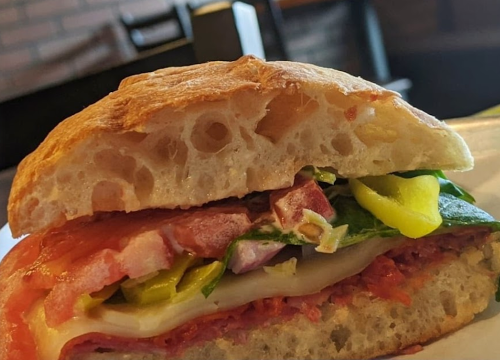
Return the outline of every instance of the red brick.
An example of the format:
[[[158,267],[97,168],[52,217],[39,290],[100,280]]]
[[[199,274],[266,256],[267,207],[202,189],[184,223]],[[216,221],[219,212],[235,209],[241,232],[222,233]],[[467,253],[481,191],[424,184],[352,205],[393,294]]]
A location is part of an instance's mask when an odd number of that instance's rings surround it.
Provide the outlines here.
[[[29,3],[25,5],[26,14],[27,14],[29,18],[37,18],[50,16],[59,14],[78,7],[78,0],[43,0]]]
[[[47,21],[42,23],[29,25],[14,29],[10,30],[3,30],[0,33],[0,40],[3,45],[10,45],[39,40],[54,34],[56,30],[55,24]]]
[[[40,57],[43,61],[52,60],[66,56],[76,56],[79,54],[72,54],[79,51],[78,49],[89,46],[89,42],[92,36],[90,32],[89,33],[85,33],[62,38],[60,37],[56,39],[43,42],[39,42],[37,45],[37,50]]]
[[[16,8],[2,8],[4,9],[0,9],[0,25],[9,24],[17,21],[20,17],[20,13],[18,9]]]
[[[0,53],[0,71],[6,71],[21,68],[29,64],[33,61],[31,53],[29,49],[23,49],[21,50],[12,51],[4,53]]]
[[[95,28],[103,25],[107,23],[111,23],[115,21],[115,16],[111,9],[102,9],[104,10],[99,10],[84,12],[74,15],[64,16],[62,20],[63,27],[67,30],[71,30],[81,28]]]
[[[119,9],[122,14],[126,14],[127,13],[131,14],[135,16],[140,16],[149,15],[159,11],[162,11],[168,9],[172,6],[173,2],[169,3],[163,0],[145,0],[141,1],[133,1],[128,3],[124,3],[120,4]]]
[[[87,51],[80,56],[75,59],[74,63],[77,71],[79,75],[83,75],[105,69],[117,64],[117,54],[114,55],[113,48],[106,44],[102,43],[91,48],[87,49]]]

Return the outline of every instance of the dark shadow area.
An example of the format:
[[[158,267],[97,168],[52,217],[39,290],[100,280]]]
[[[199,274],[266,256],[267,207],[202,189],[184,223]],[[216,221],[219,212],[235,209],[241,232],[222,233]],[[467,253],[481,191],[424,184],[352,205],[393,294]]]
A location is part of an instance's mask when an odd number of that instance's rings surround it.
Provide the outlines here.
[[[490,48],[486,49],[478,49],[420,53],[388,56],[394,76],[406,76],[412,80],[413,87],[410,93],[410,100],[413,105],[441,119],[468,116],[492,106],[500,103],[500,92],[497,87],[500,82],[500,48]]]

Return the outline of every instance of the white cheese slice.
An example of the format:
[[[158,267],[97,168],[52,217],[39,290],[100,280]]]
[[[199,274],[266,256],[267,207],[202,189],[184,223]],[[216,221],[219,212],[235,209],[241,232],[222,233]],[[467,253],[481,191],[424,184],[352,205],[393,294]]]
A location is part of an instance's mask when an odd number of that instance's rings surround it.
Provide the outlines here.
[[[376,238],[338,251],[333,254],[318,254],[298,262],[295,275],[288,277],[283,282],[283,277],[267,273],[261,269],[241,275],[226,275],[211,295],[207,298],[200,294],[180,303],[161,303],[150,307],[139,308],[128,305],[102,305],[86,317],[76,317],[54,329],[46,326],[42,299],[36,304],[28,318],[31,329],[37,341],[40,360],[58,360],[60,351],[67,342],[74,338],[89,333],[100,333],[124,337],[141,338],[159,335],[198,317],[237,307],[258,299],[280,296],[298,296],[316,293],[328,286],[360,272],[373,261],[375,257],[401,244],[404,240],[400,238]]]

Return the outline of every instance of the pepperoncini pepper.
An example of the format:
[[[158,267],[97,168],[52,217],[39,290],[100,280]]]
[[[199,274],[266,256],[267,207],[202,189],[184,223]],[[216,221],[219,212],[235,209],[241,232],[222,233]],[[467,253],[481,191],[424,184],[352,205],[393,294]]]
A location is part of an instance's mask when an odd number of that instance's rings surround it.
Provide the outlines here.
[[[121,284],[121,289],[124,296],[128,303],[139,305],[148,305],[160,301],[168,300],[174,297],[177,293],[177,286],[188,268],[196,264],[198,260],[191,254],[185,253],[178,257],[171,268],[167,270],[161,270],[154,276],[144,281],[140,281],[140,279],[128,279]]]
[[[411,238],[423,237],[438,228],[442,221],[438,206],[440,187],[438,180],[434,176],[426,175],[406,179],[393,175],[384,175],[348,180],[351,190],[358,203],[369,211],[386,225],[397,229],[404,235]]]

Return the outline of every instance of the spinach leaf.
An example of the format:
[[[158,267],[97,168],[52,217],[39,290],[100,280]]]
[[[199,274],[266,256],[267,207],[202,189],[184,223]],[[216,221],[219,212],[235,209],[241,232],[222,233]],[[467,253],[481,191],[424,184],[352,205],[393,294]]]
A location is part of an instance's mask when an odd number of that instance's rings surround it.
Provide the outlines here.
[[[480,225],[491,227],[493,231],[500,231],[500,222],[495,220],[491,215],[471,204],[448,193],[441,193],[439,199],[439,210],[443,219],[443,221],[440,228],[446,227],[457,226]]]
[[[448,179],[444,173],[440,170],[415,170],[401,173],[396,173],[395,175],[405,178],[412,178],[417,176],[426,175],[431,175],[437,178],[439,182],[440,186],[440,192],[450,194],[471,204],[475,202],[475,200],[473,196],[465,190]]]
[[[338,215],[332,223],[334,227],[346,224],[348,225],[348,230],[346,235],[341,241],[338,247],[344,247],[352,245],[374,237],[391,237],[400,235],[400,233],[397,229],[391,228],[384,224],[368,211],[360,206],[353,196],[336,196],[332,201],[332,205]]]

